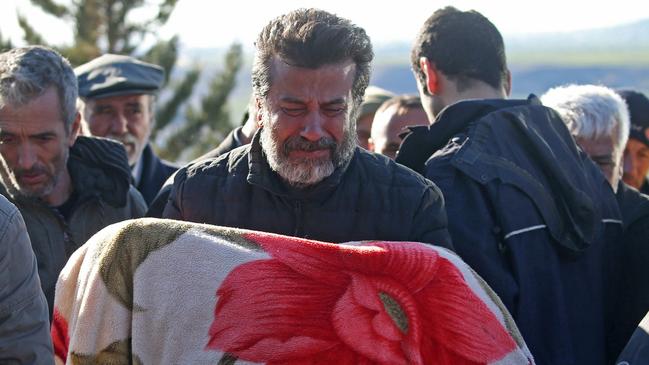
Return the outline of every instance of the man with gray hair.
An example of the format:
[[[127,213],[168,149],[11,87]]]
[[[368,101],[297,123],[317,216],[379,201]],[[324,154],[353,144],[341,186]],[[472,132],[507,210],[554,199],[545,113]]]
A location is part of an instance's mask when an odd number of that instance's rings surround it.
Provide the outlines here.
[[[630,125],[629,114],[624,100],[613,90],[603,86],[589,85],[568,85],[551,89],[542,96],[541,100],[543,104],[556,110],[561,116],[577,143],[600,168],[612,187],[616,192],[622,175],[622,159],[625,146],[628,138]]]
[[[541,97],[543,104],[558,111],[577,143],[600,168],[615,191],[622,216],[624,233],[621,243],[623,268],[620,272],[620,291],[614,315],[614,326],[609,338],[609,360],[613,361],[627,342],[640,321],[649,310],[649,285],[647,281],[649,273],[649,198],[622,181],[624,149],[629,135],[630,123],[629,111],[624,100],[617,92],[604,86],[586,85],[569,85],[551,89]]]
[[[67,60],[53,50],[38,46],[12,49],[0,55],[0,192],[18,207],[24,218],[38,264],[40,280],[51,311],[53,302],[55,284],[59,273],[71,254],[95,233],[109,224],[143,215],[147,206],[141,196],[130,184],[130,171],[124,149],[120,144],[110,140],[79,136],[80,116],[76,109],[77,80]]]
[[[366,32],[347,20],[324,11],[313,9],[299,9],[272,20],[261,32],[255,45],[257,49],[252,70],[253,91],[258,109],[257,118],[261,127],[249,145],[240,147],[222,156],[188,165],[178,172],[162,217],[277,233],[332,242],[380,239],[384,240],[425,242],[450,247],[443,198],[435,185],[385,157],[367,152],[357,146],[355,122],[370,76],[370,65],[373,58],[372,46]]]

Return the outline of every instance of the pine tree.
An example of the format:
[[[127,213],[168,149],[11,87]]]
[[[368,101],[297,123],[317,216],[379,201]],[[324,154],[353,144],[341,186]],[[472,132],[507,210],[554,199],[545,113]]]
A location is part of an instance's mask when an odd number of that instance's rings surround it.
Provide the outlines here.
[[[186,114],[188,126],[179,128],[176,133],[167,139],[174,147],[155,144],[157,132],[166,127],[176,118],[178,112],[191,96],[203,70],[196,65],[188,71],[180,81],[170,80],[177,60],[179,39],[175,36],[168,40],[159,40],[153,47],[145,51],[137,48],[148,35],[155,36],[159,28],[167,22],[178,0],[163,0],[158,4],[157,13],[148,20],[136,22],[129,20],[129,14],[147,4],[144,0],[76,0],[67,5],[61,5],[52,0],[30,0],[32,4],[40,8],[46,13],[73,25],[74,29],[74,41],[72,45],[52,45],[31,25],[26,17],[18,14],[19,24],[24,33],[25,43],[46,45],[56,49],[76,66],[89,61],[105,53],[126,54],[162,66],[166,72],[165,84],[170,83],[174,93],[165,104],[157,104],[156,123],[151,140],[155,149],[161,151],[169,160],[175,160],[190,147],[194,150],[189,156],[205,152],[218,144],[219,139],[213,138],[208,141],[190,134],[206,130],[219,132],[222,139],[222,131],[230,128],[226,106],[227,98],[234,84],[234,79],[241,64],[241,49],[239,45],[234,45],[226,58],[226,64],[223,73],[233,72],[233,75],[220,74],[216,77],[226,81],[213,80],[209,94],[204,97],[199,110],[189,109]],[[0,47],[11,48],[11,42],[3,41],[0,34]],[[200,141],[200,147],[192,147],[196,141]],[[238,49],[235,56],[230,56],[233,49]],[[180,144],[177,141],[184,140],[190,143]],[[231,62],[238,62],[236,68]],[[206,123],[205,127],[196,124]],[[231,83],[225,82],[231,79]]]
[[[199,156],[216,146],[229,131],[232,127],[230,123],[230,115],[226,105],[229,94],[235,86],[235,78],[242,64],[242,46],[236,43],[229,48],[225,58],[224,68],[213,78],[209,86],[208,94],[202,98],[200,108],[196,109],[190,105],[187,109],[185,114],[186,120],[180,129],[172,136],[168,140],[165,148],[161,149],[160,153],[163,158],[172,159],[180,158],[189,160]],[[176,151],[183,151],[183,146],[192,146],[186,151],[186,155],[180,155]]]
[[[3,52],[12,48],[13,48],[13,45],[10,39],[4,39],[1,33],[0,34],[0,52]]]

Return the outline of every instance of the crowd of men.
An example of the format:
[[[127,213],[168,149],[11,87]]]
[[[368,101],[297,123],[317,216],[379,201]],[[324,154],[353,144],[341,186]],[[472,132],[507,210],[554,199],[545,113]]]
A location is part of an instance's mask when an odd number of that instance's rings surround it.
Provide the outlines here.
[[[363,29],[338,16],[316,9],[298,9],[272,20],[259,33],[252,70],[253,93],[244,124],[231,132],[219,147],[181,168],[156,157],[149,141],[154,119],[155,100],[164,76],[161,68],[124,55],[104,55],[74,69],[58,52],[39,46],[16,48],[0,54],[0,189],[1,232],[0,358],[25,363],[52,363],[49,330],[56,278],[72,253],[103,227],[122,220],[150,216],[256,230],[337,243],[362,240],[415,241],[445,247],[454,251],[493,288],[513,317],[538,364],[605,364],[649,358],[645,344],[622,351],[649,308],[649,195],[649,100],[641,92],[590,85],[571,85],[552,89],[540,98],[508,99],[512,82],[502,37],[494,25],[478,12],[445,7],[427,18],[414,42],[410,60],[420,95],[397,95],[368,85],[373,57],[371,41]]]

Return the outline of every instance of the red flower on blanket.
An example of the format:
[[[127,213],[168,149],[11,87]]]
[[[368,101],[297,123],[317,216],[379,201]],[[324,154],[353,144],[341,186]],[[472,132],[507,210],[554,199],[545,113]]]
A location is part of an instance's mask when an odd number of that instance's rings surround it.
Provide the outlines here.
[[[67,359],[68,350],[69,346],[68,323],[63,316],[58,310],[59,309],[55,307],[53,311],[53,319],[51,327],[51,335],[55,356],[62,360],[65,363]]]
[[[209,332],[210,338],[207,348],[216,349],[248,361],[273,364],[486,364],[502,358],[517,348],[516,343],[490,310],[467,285],[458,269],[435,251],[418,244],[377,242],[367,246],[336,245],[262,234],[246,236],[261,245],[273,258],[241,264],[228,275],[218,290],[214,321]]]

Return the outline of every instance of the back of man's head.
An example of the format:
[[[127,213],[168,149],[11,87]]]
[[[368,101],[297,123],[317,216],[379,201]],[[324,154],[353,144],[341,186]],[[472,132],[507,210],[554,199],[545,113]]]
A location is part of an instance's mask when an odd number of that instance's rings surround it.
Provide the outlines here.
[[[275,55],[288,65],[314,69],[327,65],[340,63],[351,59],[356,64],[356,72],[352,92],[355,102],[358,106],[362,101],[365,90],[369,82],[370,74],[370,65],[373,58],[372,46],[369,38],[363,29],[353,24],[348,20],[322,10],[312,9],[298,9],[274,19],[263,28],[255,43],[256,51],[252,73],[253,90],[256,96],[264,98],[267,94],[272,83],[270,68],[272,59]]]
[[[496,89],[501,89],[506,81],[508,76],[504,43],[501,35],[495,26],[483,15],[473,10],[467,11],[462,11],[450,6],[436,11],[433,15],[426,20],[414,44],[411,54],[412,67],[424,88],[424,92],[429,93],[426,89],[425,76],[421,68],[420,59],[424,57],[449,79],[455,82],[459,91],[469,88],[475,80],[481,81]]]
[[[61,116],[68,131],[76,116],[77,86],[77,80],[69,62],[54,50],[40,46],[29,46],[31,47],[16,48],[0,54],[0,108],[9,105],[16,107],[21,107],[44,94],[50,87],[54,87],[59,97]]]

